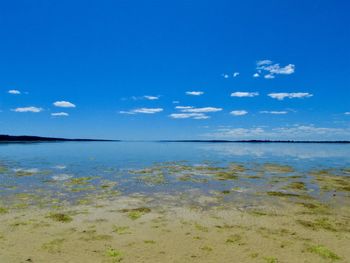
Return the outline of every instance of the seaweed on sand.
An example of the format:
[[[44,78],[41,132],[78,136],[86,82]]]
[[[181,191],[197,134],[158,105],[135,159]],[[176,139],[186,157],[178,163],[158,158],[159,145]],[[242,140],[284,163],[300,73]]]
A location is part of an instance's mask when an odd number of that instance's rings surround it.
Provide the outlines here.
[[[146,207],[141,207],[139,208],[129,209],[125,209],[121,210],[121,212],[126,213],[128,213],[128,217],[133,220],[136,220],[140,218],[144,215],[151,212],[151,209]]]
[[[338,191],[349,192],[350,190],[350,176],[342,176],[334,174],[327,170],[321,170],[317,171],[314,171],[310,173],[311,175],[315,177],[316,181],[319,185],[320,188],[325,191]]]
[[[272,173],[289,173],[294,172],[294,171],[293,167],[286,165],[282,165],[270,163],[266,163],[263,167],[264,171]]]
[[[4,207],[0,207],[0,214],[4,214],[8,213],[8,209]]]
[[[121,262],[123,260],[123,256],[122,252],[121,252],[117,250],[112,248],[108,248],[105,253],[107,257],[111,258],[112,262]]]
[[[8,168],[5,166],[0,164],[0,174],[4,174],[4,173],[8,172]]]
[[[46,250],[50,253],[57,253],[61,252],[62,244],[63,244],[65,240],[63,239],[56,239],[46,243],[45,242],[42,246],[42,249]]]
[[[309,247],[308,250],[309,252],[317,254],[322,257],[326,259],[329,259],[333,261],[342,259],[339,256],[330,250],[326,247],[322,245],[317,245],[315,246]]]
[[[53,220],[58,222],[67,223],[71,222],[73,219],[72,217],[66,214],[62,213],[50,213],[48,217]]]
[[[296,222],[307,228],[310,228],[315,231],[318,230],[322,229],[334,232],[349,232],[349,228],[347,222],[346,223],[334,220],[331,221],[329,218],[318,218],[314,220],[304,220],[300,219]]]
[[[143,182],[148,185],[154,185],[165,184],[166,182],[166,181],[165,177],[163,173],[157,173],[155,174],[147,175],[139,177],[139,179]]]
[[[303,182],[298,181],[296,182],[292,182],[285,186],[284,189],[300,190],[307,190],[306,184]]]
[[[126,226],[114,226],[113,228],[113,232],[114,232],[120,235],[129,234],[131,234],[130,229],[130,227]]]

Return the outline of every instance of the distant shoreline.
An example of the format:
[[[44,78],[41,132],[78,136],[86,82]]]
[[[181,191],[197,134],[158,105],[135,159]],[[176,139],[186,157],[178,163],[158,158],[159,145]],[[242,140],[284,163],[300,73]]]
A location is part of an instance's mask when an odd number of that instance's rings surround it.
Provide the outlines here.
[[[50,137],[30,136],[18,136],[4,135],[0,135],[0,143],[20,143],[29,142],[27,143],[34,142],[116,142],[120,140],[114,140],[94,139],[76,139],[58,138]]]
[[[320,143],[331,144],[329,143],[338,144],[349,144],[350,142],[350,141],[317,141],[309,140],[311,141],[295,140],[297,141],[291,140],[160,140],[157,142],[184,142],[199,143],[203,142],[210,143]]]
[[[325,141],[309,140],[310,141],[302,140],[242,140],[149,140],[151,141],[140,140],[139,142],[151,142],[176,143],[176,142],[181,143],[302,143],[335,144],[350,144],[350,141],[328,141],[330,140]],[[0,143],[19,143],[42,142],[126,142],[131,140],[117,140],[95,139],[78,139],[58,138],[52,137],[30,136],[18,136],[4,135],[0,135]],[[136,142],[138,141],[130,141],[132,142]]]

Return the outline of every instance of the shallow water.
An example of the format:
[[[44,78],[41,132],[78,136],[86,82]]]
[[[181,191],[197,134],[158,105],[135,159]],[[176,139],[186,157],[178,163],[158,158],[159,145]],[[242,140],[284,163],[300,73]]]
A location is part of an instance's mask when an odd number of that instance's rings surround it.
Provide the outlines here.
[[[3,222],[0,228],[0,262],[21,262],[29,259],[34,262],[168,262],[219,262],[229,262],[234,254],[241,262],[297,262],[311,262],[348,261],[350,257],[346,248],[349,244],[350,223],[350,147],[346,144],[200,143],[119,142],[66,142],[56,143],[0,144],[0,216]],[[81,245],[74,248],[70,245],[77,242]],[[257,245],[256,241],[263,242],[264,246]],[[177,246],[182,248],[182,252],[177,251]],[[234,245],[234,251],[228,244]]]

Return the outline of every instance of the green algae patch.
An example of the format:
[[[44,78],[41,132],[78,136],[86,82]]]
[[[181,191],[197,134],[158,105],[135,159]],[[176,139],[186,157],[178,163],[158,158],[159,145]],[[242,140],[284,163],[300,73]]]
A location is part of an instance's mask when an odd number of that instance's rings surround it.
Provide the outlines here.
[[[336,221],[330,221],[330,219],[326,218],[319,218],[312,221],[310,220],[297,220],[297,223],[307,228],[311,228],[313,230],[318,230],[322,229],[334,232],[340,232],[338,231],[344,232],[348,232],[349,230],[346,224]]]
[[[146,207],[139,207],[141,208],[129,209],[125,209],[121,210],[121,212],[126,213],[128,213],[128,217],[133,220],[136,220],[140,218],[144,215],[151,212],[151,209]]]
[[[209,232],[209,229],[208,228],[197,223],[194,224],[196,225],[194,225],[196,229],[202,232]]]
[[[139,177],[140,180],[144,183],[148,185],[156,185],[165,184],[166,182],[166,180],[164,174],[160,173],[156,173],[158,174],[147,175]]]
[[[0,174],[3,174],[8,172],[8,168],[6,166],[0,165]]]
[[[112,248],[108,248],[105,253],[106,256],[112,260],[112,262],[121,262],[123,259],[123,253],[117,250]]]
[[[0,207],[0,215],[3,214],[4,214],[8,213],[8,209],[4,207]]]
[[[60,253],[61,251],[62,246],[65,240],[66,239],[56,239],[46,243],[45,242],[42,246],[42,249],[48,251],[50,253]]]
[[[269,191],[268,190],[267,195],[271,196],[282,197],[296,197],[300,196],[298,194],[290,193],[283,192],[277,191]]]
[[[155,244],[157,243],[153,240],[144,240],[144,243],[147,244]]]
[[[229,166],[229,170],[237,173],[242,173],[246,171],[246,169],[244,165],[232,163]]]
[[[307,190],[306,184],[303,182],[292,182],[290,183],[283,188],[285,189],[300,190]]]
[[[73,219],[72,217],[66,214],[62,213],[53,213],[49,214],[48,218],[49,218],[55,221],[64,223],[68,223],[72,221]]]
[[[75,178],[71,178],[67,183],[66,181],[65,185],[70,186],[83,185],[87,185],[91,183],[90,181],[94,179],[100,178],[96,176],[90,176],[88,177],[83,177]]]
[[[264,259],[266,263],[278,263],[278,259],[275,257],[271,257],[270,256],[262,258]]]
[[[241,244],[242,238],[242,236],[238,234],[233,234],[235,235],[231,235],[228,239],[227,237],[226,244]]]
[[[272,173],[290,173],[294,172],[294,171],[293,167],[286,165],[282,165],[276,164],[268,163],[263,166],[264,171]]]
[[[113,230],[112,231],[120,235],[131,234],[130,227],[126,226],[113,226]]]
[[[313,246],[308,249],[309,252],[316,254],[326,259],[329,259],[333,261],[342,259],[341,258],[341,257],[336,254],[324,246],[322,245],[316,245],[318,246]]]
[[[219,172],[215,174],[214,173],[214,177],[218,180],[224,181],[227,180],[237,180],[239,178],[237,174],[235,172],[231,172],[221,171],[223,172]]]
[[[201,250],[205,251],[206,252],[212,252],[213,250],[213,248],[209,246],[204,246],[200,248],[202,249]]]
[[[32,176],[36,174],[37,173],[29,171],[23,170],[18,170],[20,171],[16,171],[15,175],[18,177],[23,177]]]
[[[296,204],[301,206],[306,209],[307,209],[307,212],[303,212],[304,214],[308,213],[313,214],[331,214],[331,211],[329,206],[325,204],[323,204],[319,202],[297,202]]]
[[[322,171],[324,170],[316,172],[315,171],[311,173],[315,178],[321,190],[328,192],[331,191],[350,192],[350,176],[341,176],[329,173],[328,171]]]
[[[83,236],[79,239],[86,241],[109,241],[113,239],[114,238],[110,235],[104,234],[97,234],[97,231],[94,229],[89,229],[91,230],[86,230],[82,231]]]

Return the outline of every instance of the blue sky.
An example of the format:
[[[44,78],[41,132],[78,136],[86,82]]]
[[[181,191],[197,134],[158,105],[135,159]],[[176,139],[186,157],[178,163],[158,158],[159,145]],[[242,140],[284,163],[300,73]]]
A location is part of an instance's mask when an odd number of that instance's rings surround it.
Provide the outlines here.
[[[32,1],[0,1],[0,8],[0,133],[68,137],[127,139],[350,139],[350,51],[349,17],[350,5],[347,1],[150,1]]]

